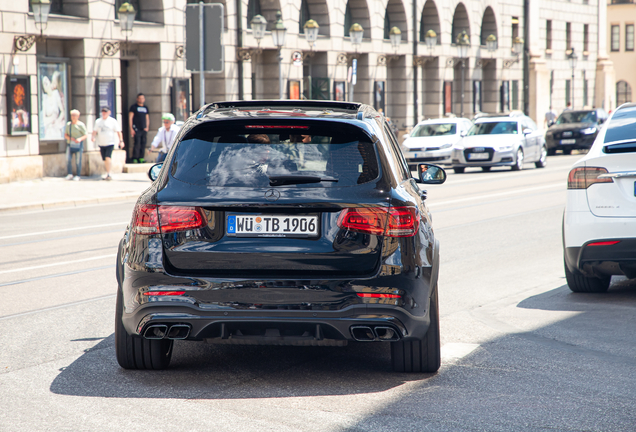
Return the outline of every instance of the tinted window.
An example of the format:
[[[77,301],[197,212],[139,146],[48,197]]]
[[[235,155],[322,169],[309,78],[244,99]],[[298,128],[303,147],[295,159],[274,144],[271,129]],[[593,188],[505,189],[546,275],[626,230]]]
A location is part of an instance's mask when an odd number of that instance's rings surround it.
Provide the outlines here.
[[[503,121],[501,122],[487,122],[474,124],[468,132],[468,135],[484,135],[509,134],[517,134],[518,130],[517,121]]]
[[[604,143],[627,140],[636,140],[636,107],[626,107],[615,112],[611,120],[606,125],[607,129],[604,141]]]
[[[596,123],[597,119],[596,112],[594,111],[566,111],[561,114],[557,120],[555,124],[578,123]]]
[[[435,136],[454,135],[456,132],[456,123],[442,123],[440,124],[431,124],[417,125],[413,130],[410,135],[412,137],[424,137]]]
[[[196,129],[188,134],[178,145],[171,167],[172,176],[190,184],[231,187],[270,187],[270,176],[315,176],[336,181],[296,184],[295,187],[334,187],[351,186],[368,182],[378,177],[379,171],[374,145],[363,134],[336,128],[327,133],[322,126],[322,135],[314,134],[316,127],[303,130],[294,129],[291,134],[275,127],[266,129],[247,125],[224,130],[209,127]]]

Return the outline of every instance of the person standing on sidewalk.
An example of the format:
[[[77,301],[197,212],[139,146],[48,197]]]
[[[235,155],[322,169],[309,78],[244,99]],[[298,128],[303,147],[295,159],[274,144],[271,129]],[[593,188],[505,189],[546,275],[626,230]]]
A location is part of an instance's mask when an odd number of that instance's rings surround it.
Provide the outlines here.
[[[151,145],[152,148],[156,148],[163,143],[163,147],[159,150],[159,154],[155,163],[159,163],[164,161],[168,151],[169,151],[173,144],[177,134],[180,128],[174,124],[175,118],[173,114],[169,113],[163,113],[162,118],[163,126],[160,128]]]
[[[80,112],[74,108],[70,113],[71,121],[67,122],[63,133],[67,143],[66,149],[67,167],[67,175],[65,179],[79,181],[80,179],[83,151],[83,144],[87,137],[87,130],[85,124],[79,120]],[[75,157],[76,169],[77,169],[75,177],[72,173],[72,160],[73,154]]]
[[[106,173],[103,177],[104,180],[112,180],[111,173],[112,159],[112,153],[116,144],[119,148],[123,148],[124,142],[123,142],[121,129],[116,119],[110,116],[110,111],[109,107],[102,107],[101,112],[101,117],[96,120],[92,136],[92,141],[98,140],[97,141],[103,161],[104,161]]]
[[[133,158],[133,163],[145,163],[145,158],[144,160],[147,135],[148,130],[149,132],[149,111],[145,104],[145,97],[142,93],[138,93],[136,103],[131,106],[129,112],[130,135],[134,138],[134,142],[132,158]]]

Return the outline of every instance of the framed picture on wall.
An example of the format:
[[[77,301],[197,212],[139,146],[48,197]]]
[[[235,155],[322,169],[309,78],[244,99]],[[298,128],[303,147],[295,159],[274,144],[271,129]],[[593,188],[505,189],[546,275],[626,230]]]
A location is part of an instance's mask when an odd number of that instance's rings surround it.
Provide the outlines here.
[[[176,121],[185,121],[190,115],[191,110],[190,97],[190,81],[187,79],[180,79],[174,78],[172,81],[172,90],[171,101],[172,111]]]
[[[298,100],[301,98],[300,95],[301,84],[299,80],[289,80],[288,83],[288,99],[293,100]]]
[[[110,117],[116,118],[117,109],[116,106],[116,79],[96,79],[96,99],[97,103],[96,110],[96,115],[98,118],[101,114],[101,107],[108,107],[111,111]]]
[[[69,117],[68,114],[68,98],[69,92],[67,71],[68,67],[66,63],[62,62],[42,62],[38,64],[38,92],[39,136],[40,140],[64,140],[64,135],[63,131]]]
[[[443,85],[443,104],[444,114],[448,114],[453,112],[452,101],[452,81],[445,81]]]
[[[30,80],[30,76],[14,76],[8,75],[6,79],[7,98],[7,106],[8,130],[10,135],[25,135],[31,132],[31,105]]]
[[[385,93],[386,81],[374,81],[374,108],[377,110],[382,110],[383,113],[385,113]]]
[[[478,113],[482,112],[482,90],[481,81],[477,80],[473,81],[473,113]]]
[[[337,101],[345,101],[346,99],[346,82],[344,81],[334,81],[334,100]]]

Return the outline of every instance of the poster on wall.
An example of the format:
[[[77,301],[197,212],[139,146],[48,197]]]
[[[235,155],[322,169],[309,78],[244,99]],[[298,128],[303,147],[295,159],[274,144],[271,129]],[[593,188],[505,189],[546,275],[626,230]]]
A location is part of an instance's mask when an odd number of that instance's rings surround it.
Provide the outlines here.
[[[379,111],[380,109],[383,114],[385,111],[385,88],[386,84],[385,81],[374,81],[374,108]]]
[[[174,115],[176,121],[185,121],[190,115],[190,83],[188,79],[178,79],[174,78],[172,84],[172,112]]]
[[[116,83],[115,79],[97,79],[96,87],[97,91],[97,105],[96,110],[97,116],[100,116],[102,106],[103,107],[107,107],[111,110],[110,116],[116,119],[116,112],[117,112],[115,103],[116,99]]]
[[[288,81],[289,85],[288,98],[291,100],[299,100],[300,98],[300,88],[301,88],[299,80],[290,80]]]
[[[64,140],[63,130],[67,121],[68,115],[68,88],[67,63],[43,62],[38,64],[38,88],[39,136],[40,140]]]
[[[31,132],[31,107],[30,84],[30,76],[12,76],[8,75],[6,83],[7,95],[8,130],[10,135],[25,135]]]
[[[345,97],[346,95],[345,91],[346,89],[345,85],[345,81],[334,81],[334,100],[337,101],[345,101]]]
[[[473,81],[473,113],[478,113],[482,112],[482,92],[481,81],[477,80]]]
[[[452,81],[445,81],[444,83],[443,90],[444,114],[447,114],[452,113]]]

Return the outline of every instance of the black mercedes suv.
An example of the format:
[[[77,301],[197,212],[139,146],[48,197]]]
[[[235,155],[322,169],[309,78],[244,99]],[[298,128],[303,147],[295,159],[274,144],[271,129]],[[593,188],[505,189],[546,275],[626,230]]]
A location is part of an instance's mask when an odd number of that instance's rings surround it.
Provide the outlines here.
[[[206,105],[186,121],[164,163],[153,166],[149,174],[154,183],[138,198],[131,221],[119,246],[117,261],[116,354],[119,364],[126,369],[163,369],[169,366],[174,340],[205,341],[209,343],[342,346],[351,341],[390,343],[394,371],[435,372],[441,366],[437,283],[439,263],[439,247],[419,183],[440,184],[446,180],[446,173],[436,165],[419,164],[417,180],[413,178],[385,118],[368,106],[355,103],[318,101],[239,101]]]
[[[608,114],[603,109],[580,110],[572,110],[564,111],[546,133],[545,140],[548,147],[548,155],[555,155],[557,150],[561,150],[563,154],[569,154],[575,149],[582,149],[586,150],[590,149],[602,125],[608,119]]]

